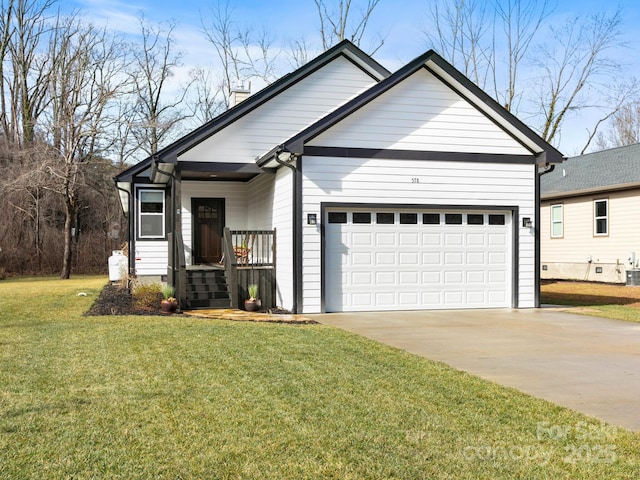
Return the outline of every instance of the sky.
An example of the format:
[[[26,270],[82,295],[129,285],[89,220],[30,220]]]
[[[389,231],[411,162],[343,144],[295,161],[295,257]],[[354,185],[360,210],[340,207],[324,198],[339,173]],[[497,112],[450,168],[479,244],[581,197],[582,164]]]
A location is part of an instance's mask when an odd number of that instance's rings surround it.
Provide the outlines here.
[[[184,73],[194,66],[205,66],[214,53],[201,32],[201,19],[210,16],[211,5],[219,0],[60,0],[64,9],[77,9],[89,20],[99,25],[105,24],[110,28],[126,34],[133,34],[139,31],[138,18],[142,12],[147,20],[159,22],[176,22],[175,34],[176,46],[183,53]],[[366,31],[384,36],[384,45],[375,53],[374,58],[389,70],[394,71],[412,59],[433,47],[426,39],[425,32],[430,28],[428,14],[431,2],[427,0],[381,0]],[[319,39],[316,7],[313,0],[228,0],[234,9],[234,19],[244,19],[247,24],[259,29],[265,28],[278,40],[284,42],[305,38],[312,44]],[[630,47],[621,53],[626,65],[624,75],[640,77],[640,3],[636,0],[626,0],[607,2],[600,0],[558,0],[553,15],[562,17],[606,11],[612,13],[618,5],[623,11],[623,28]],[[572,118],[564,127],[559,149],[566,155],[576,155],[586,140],[586,125],[592,120],[583,118]],[[366,50],[368,44],[365,40],[361,46]],[[527,118],[520,118],[527,124]]]

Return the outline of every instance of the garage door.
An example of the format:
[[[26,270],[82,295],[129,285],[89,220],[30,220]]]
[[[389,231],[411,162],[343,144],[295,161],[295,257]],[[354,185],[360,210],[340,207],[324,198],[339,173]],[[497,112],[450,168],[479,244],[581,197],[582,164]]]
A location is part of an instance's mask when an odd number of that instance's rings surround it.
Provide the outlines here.
[[[370,209],[332,209],[325,213],[325,303],[327,312],[473,308],[498,308],[511,306],[512,247],[511,245],[511,211],[392,210]]]

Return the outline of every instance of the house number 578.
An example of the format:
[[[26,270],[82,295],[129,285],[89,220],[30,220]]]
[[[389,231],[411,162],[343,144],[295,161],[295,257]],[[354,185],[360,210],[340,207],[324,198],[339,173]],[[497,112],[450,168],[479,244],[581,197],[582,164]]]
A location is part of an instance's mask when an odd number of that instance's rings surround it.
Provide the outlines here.
[[[410,179],[412,184],[416,184],[420,183],[420,179],[415,177]]]

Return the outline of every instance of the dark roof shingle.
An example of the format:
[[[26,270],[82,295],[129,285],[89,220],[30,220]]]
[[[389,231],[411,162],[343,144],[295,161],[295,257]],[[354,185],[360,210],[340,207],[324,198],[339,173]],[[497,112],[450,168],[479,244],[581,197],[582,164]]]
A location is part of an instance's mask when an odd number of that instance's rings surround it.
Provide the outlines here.
[[[569,158],[551,172],[541,177],[541,198],[550,198],[599,191],[612,190],[631,186],[635,184],[640,185],[640,144],[635,144]]]

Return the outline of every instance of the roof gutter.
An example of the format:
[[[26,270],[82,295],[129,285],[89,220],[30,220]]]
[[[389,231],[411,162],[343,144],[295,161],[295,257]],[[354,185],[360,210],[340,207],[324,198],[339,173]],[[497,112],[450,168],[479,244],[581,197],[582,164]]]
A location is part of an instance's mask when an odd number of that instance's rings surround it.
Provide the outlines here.
[[[301,190],[300,186],[301,182],[301,172],[297,165],[290,163],[299,157],[288,150],[281,144],[275,151],[273,155],[274,161],[280,165],[289,168],[292,172],[292,189],[293,193],[292,204],[293,225],[292,232],[293,255],[292,262],[293,298],[292,313],[300,313],[302,306],[301,290],[302,272],[302,237]],[[284,160],[279,157],[283,154],[289,154],[288,160]]]

